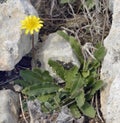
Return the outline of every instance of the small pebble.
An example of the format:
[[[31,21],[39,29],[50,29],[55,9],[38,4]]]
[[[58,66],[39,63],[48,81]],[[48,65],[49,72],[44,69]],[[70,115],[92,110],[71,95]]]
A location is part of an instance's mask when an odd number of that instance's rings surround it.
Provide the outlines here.
[[[16,83],[13,87],[16,92],[22,92],[20,91],[24,88],[23,87],[17,84]]]

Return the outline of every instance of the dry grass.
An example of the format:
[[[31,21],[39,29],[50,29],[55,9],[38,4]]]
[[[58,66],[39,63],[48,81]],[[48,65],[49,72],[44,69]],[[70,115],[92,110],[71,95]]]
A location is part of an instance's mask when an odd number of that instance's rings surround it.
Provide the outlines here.
[[[96,0],[95,5],[92,9],[88,9],[87,5],[85,4],[85,0],[76,0],[76,2],[72,4],[66,4],[62,5],[56,0],[35,0],[37,1],[32,0],[30,1],[33,1],[34,5],[38,11],[39,12],[39,16],[44,20],[45,24],[44,28],[41,32],[41,34],[48,34],[54,32],[59,29],[63,29],[67,31],[70,35],[74,35],[78,40],[81,44],[83,44],[87,42],[92,42],[93,44],[100,41],[101,42],[103,42],[104,39],[107,35],[109,31],[111,24],[110,19],[111,21],[111,15],[108,9],[108,2],[107,4],[106,0]]]

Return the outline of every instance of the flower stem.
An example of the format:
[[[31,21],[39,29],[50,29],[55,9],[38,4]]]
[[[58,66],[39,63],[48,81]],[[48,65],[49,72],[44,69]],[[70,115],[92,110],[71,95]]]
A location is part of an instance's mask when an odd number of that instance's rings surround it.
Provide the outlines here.
[[[35,53],[34,42],[34,34],[31,35],[32,39],[32,57],[34,61],[35,56],[34,51]]]

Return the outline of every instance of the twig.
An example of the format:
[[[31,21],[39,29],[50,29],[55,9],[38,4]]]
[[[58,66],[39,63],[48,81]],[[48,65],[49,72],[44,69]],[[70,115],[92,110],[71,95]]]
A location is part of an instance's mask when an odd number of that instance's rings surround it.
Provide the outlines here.
[[[84,10],[84,14],[88,22],[88,24],[91,24],[89,23],[89,19],[90,19],[91,22],[94,23],[93,18],[90,13],[85,2],[85,0],[81,0],[82,3],[85,10]],[[90,27],[90,34],[91,34],[91,37],[93,42],[93,32],[92,29],[91,29],[92,27]],[[86,14],[87,14],[87,17]],[[85,11],[86,10],[86,12]],[[90,18],[88,19],[88,18]]]
[[[51,6],[50,15],[52,16],[54,5],[55,7],[55,0],[52,0]]]
[[[74,103],[76,101],[74,100],[68,103],[69,104],[63,105],[66,107]]]
[[[78,35],[79,35],[79,33],[80,29],[77,29],[75,33],[75,37],[78,41],[81,46],[81,42]]]
[[[97,13],[100,13],[101,11],[100,1],[99,0],[95,0],[95,5]]]
[[[93,51],[97,49],[91,45],[93,44],[89,43],[86,43],[86,45],[85,43],[83,47],[82,45],[82,51],[84,55],[85,60],[86,59],[90,56],[91,58],[96,59],[93,54],[95,52]],[[86,58],[85,59],[85,57],[86,57]]]
[[[86,11],[88,16],[92,23],[93,21],[93,19],[89,11],[85,2],[85,0],[81,0],[82,3],[84,8],[85,8]]]
[[[75,34],[75,32],[74,31],[62,26],[61,28],[73,34]]]
[[[104,38],[105,34],[104,36],[105,31],[106,21],[106,17],[105,17],[103,25],[102,38],[102,44],[103,42]]]
[[[95,97],[96,109],[97,115],[101,121],[103,123],[104,122],[101,116],[100,115],[98,108],[98,104],[97,95],[96,93]]]
[[[26,123],[28,123],[28,121],[27,121],[24,113],[22,101],[20,92],[19,95],[20,105],[21,109],[23,118],[25,122]]]
[[[74,19],[75,17],[75,13],[73,9],[73,8],[69,2],[68,4],[72,12]]]

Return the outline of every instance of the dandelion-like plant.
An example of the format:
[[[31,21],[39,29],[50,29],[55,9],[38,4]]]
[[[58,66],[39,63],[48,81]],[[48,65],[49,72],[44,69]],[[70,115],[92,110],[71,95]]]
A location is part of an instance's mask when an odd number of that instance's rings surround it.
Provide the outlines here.
[[[35,32],[39,32],[39,31],[43,26],[43,22],[39,17],[32,15],[28,16],[25,18],[25,19],[21,21],[21,29],[24,30],[25,30],[25,34],[30,34],[32,38],[32,45],[33,57],[34,59],[34,34]]]

